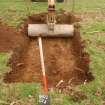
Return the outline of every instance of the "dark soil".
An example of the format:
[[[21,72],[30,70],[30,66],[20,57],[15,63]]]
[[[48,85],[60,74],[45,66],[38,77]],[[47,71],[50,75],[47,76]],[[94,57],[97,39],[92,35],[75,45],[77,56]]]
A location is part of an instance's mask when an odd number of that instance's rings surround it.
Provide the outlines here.
[[[84,50],[84,44],[81,40],[79,28],[75,26],[75,30],[74,37],[70,38],[43,38],[44,55],[45,59],[46,71],[48,79],[49,86],[56,86],[59,81],[62,80],[66,82],[66,83],[71,80],[72,82],[72,84],[79,84],[85,81],[90,81],[88,80],[94,79],[89,71],[89,56]],[[40,23],[45,23],[46,13],[41,13],[43,14],[38,14],[31,16],[30,15],[28,19],[25,19],[25,23],[22,27],[22,31],[21,34],[17,32],[13,32],[15,31],[11,29],[5,29],[5,27],[3,32],[1,28],[0,31],[0,36],[4,37],[4,33],[6,35],[4,39],[3,38],[4,42],[4,46],[2,43],[2,46],[0,45],[0,49],[3,51],[8,51],[6,50],[14,49],[14,51],[9,61],[9,64],[11,68],[11,71],[8,73],[6,73],[4,80],[6,83],[23,82],[42,82],[42,77],[40,61],[39,52],[39,48],[37,38],[28,38],[27,35],[27,24],[30,23],[37,23],[42,24]],[[79,19],[77,19],[72,15],[69,13],[64,12],[62,13],[57,13],[57,23],[61,23],[62,24],[64,23],[71,24],[77,21]],[[9,48],[8,45],[7,43],[5,47],[5,43],[9,42],[7,41],[4,40],[8,40],[7,39],[11,42]],[[1,38],[0,40],[0,44],[1,44]]]
[[[10,52],[8,51],[12,50],[16,48],[20,48],[25,42],[26,44],[26,38],[27,40],[26,36],[25,36],[17,31],[17,30],[11,27],[7,26],[7,25],[0,22],[0,52]]]

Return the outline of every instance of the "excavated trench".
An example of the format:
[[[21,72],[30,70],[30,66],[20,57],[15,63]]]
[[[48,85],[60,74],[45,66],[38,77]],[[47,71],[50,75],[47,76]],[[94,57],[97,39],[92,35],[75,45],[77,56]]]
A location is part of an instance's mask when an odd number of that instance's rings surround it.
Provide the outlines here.
[[[93,79],[93,78],[90,72],[89,71],[89,55],[84,50],[84,44],[81,39],[80,35],[80,31],[79,27],[75,27],[74,37],[70,38],[43,38],[44,57],[45,59],[46,72],[48,79],[49,86],[56,86],[59,81],[62,80],[66,83],[70,80],[72,84],[79,84],[85,81],[89,81]],[[9,63],[8,63],[11,68],[11,71],[5,74],[4,80],[6,83],[23,82],[42,82],[42,76],[40,60],[39,51],[38,41],[37,38],[29,38],[27,35],[27,25],[30,23],[34,24],[35,23],[41,24],[46,22],[46,13],[43,13],[34,15],[28,17],[28,19],[25,19],[25,23],[22,26],[22,32],[15,32],[11,30],[7,30],[5,27],[3,33],[2,30],[3,27],[0,27],[0,37],[4,35],[5,34],[6,35],[4,42],[4,44],[0,45],[0,50],[3,51],[10,51],[11,48],[13,51],[13,53],[10,59],[9,58]],[[75,23],[78,19],[75,18],[71,13],[63,12],[61,13],[57,13],[57,23],[64,24],[62,23],[70,24]],[[7,40],[6,36],[11,36],[8,39],[9,42],[6,41]],[[6,42],[11,44],[9,45],[11,46],[7,47],[9,44],[5,45],[5,43]],[[8,48],[6,50],[5,46]],[[1,40],[0,42],[1,44]]]

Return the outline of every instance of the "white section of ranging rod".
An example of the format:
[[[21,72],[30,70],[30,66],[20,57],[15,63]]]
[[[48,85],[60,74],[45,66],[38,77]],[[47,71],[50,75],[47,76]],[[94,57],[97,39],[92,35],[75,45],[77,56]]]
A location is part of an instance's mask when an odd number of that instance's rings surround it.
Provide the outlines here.
[[[42,38],[40,37],[38,37],[39,48],[40,52],[40,57],[41,65],[43,76],[47,75],[46,74],[45,67],[44,58],[43,49],[42,42]]]
[[[48,0],[48,5],[53,5],[51,6],[55,5],[55,0]]]

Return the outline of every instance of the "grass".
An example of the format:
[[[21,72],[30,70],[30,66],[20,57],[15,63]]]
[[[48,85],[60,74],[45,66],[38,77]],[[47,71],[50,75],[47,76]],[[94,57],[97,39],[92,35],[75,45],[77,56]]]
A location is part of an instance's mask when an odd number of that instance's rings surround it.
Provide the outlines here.
[[[7,62],[7,54],[3,53],[1,53],[0,56],[0,72],[1,74],[4,73],[7,68],[6,64]]]
[[[85,93],[88,97],[88,99],[84,100],[80,100],[75,102],[70,96],[63,94],[58,94],[57,92],[53,92],[51,93],[52,105],[98,105],[102,105],[103,102],[105,102],[105,75],[104,77],[105,71],[105,64],[104,66],[105,58],[105,24],[104,20],[102,17],[97,15],[102,15],[101,13],[104,13],[104,12],[105,10],[105,0],[74,0],[76,1],[75,6],[75,13],[80,13],[84,15],[86,14],[84,13],[89,13],[91,12],[96,14],[95,16],[95,17],[92,17],[90,13],[88,17],[84,17],[88,19],[82,19],[85,20],[79,23],[82,25],[81,30],[82,37],[86,40],[86,50],[90,55],[91,60],[90,69],[92,72],[95,78],[95,80],[85,85],[81,85],[77,87],[75,88]],[[45,3],[25,3],[24,0],[11,0],[11,3],[10,0],[0,0],[0,17],[3,21],[11,26],[18,27],[23,21],[21,20],[31,14],[41,12],[46,10],[47,4]],[[38,85],[33,83],[34,84],[26,84],[28,83],[20,84],[15,84],[7,85],[1,82],[0,85],[0,102],[3,101],[2,103],[4,102],[11,103],[11,99],[13,102],[14,98],[21,101],[22,105],[26,105],[30,100],[30,96],[32,96],[34,101],[32,102],[34,103],[38,103],[38,94],[40,94],[40,89]],[[6,65],[8,56],[8,54],[1,53],[0,56],[0,75],[5,73],[8,68]],[[72,3],[69,3],[65,4],[57,4],[57,9],[59,9],[63,7],[68,10],[71,10],[72,6],[71,7]],[[102,95],[97,96],[97,94],[96,96],[97,91]],[[14,96],[12,97],[11,98],[11,93]],[[98,19],[96,18],[96,16],[100,18]],[[4,104],[0,104],[1,105],[6,105]],[[100,13],[100,14],[99,14],[96,13]],[[104,18],[104,14],[103,15],[103,16]]]
[[[20,101],[21,103],[21,105],[26,105],[27,104],[27,100],[28,100],[33,97],[35,98],[33,102],[36,101],[34,102],[38,103],[38,95],[40,91],[40,86],[33,83],[32,84],[26,83],[24,83],[20,84],[22,83],[14,84],[3,84],[3,82],[1,86],[0,84],[0,90],[3,90],[1,91],[0,92],[0,105],[5,105],[5,103],[9,103],[7,104],[11,105],[9,104],[15,101]]]
[[[22,19],[26,17],[31,14],[40,12],[48,10],[47,9],[47,3],[35,3],[23,2],[26,0],[11,0],[11,2],[8,0],[0,0],[0,16],[3,20],[3,22],[4,20],[6,24],[7,23],[12,26],[18,27],[18,24],[19,26],[21,22],[22,24]],[[76,7],[75,5],[74,9],[77,13],[78,12],[96,11],[101,11],[99,10],[104,11],[105,9],[105,1],[103,0],[97,0],[99,2],[96,2],[96,0],[92,0],[90,2],[86,0],[77,0],[75,3]],[[57,9],[59,9],[63,7],[63,8],[68,10],[72,10],[72,0],[70,0],[70,2],[62,4],[57,4]]]

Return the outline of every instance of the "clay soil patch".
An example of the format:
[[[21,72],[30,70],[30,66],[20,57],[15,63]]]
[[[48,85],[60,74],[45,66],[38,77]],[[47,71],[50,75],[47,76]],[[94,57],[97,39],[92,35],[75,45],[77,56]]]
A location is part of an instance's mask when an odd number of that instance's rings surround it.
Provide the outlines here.
[[[78,27],[75,27],[74,37],[72,38],[43,38],[44,56],[45,57],[46,73],[47,73],[49,86],[56,86],[57,83],[61,80],[65,81],[66,83],[71,80],[72,83],[74,84],[78,84],[85,81],[85,80],[88,81],[92,79],[91,73],[89,71],[89,56],[84,50],[84,45],[81,40],[79,29]],[[7,35],[5,39],[6,39],[9,37],[9,41],[13,41],[12,40],[9,36],[9,31],[13,34],[10,35],[15,35],[11,37],[14,39],[15,39],[12,43],[13,45],[13,42],[16,43],[15,49],[14,48],[11,44],[9,48],[10,48],[14,49],[13,52],[13,53],[9,61],[9,64],[11,68],[11,71],[5,75],[4,80],[4,81],[8,83],[21,82],[42,82],[42,76],[41,69],[39,52],[39,48],[37,38],[28,38],[27,35],[27,24],[30,23],[45,23],[46,13],[40,13],[42,14],[38,14],[31,16],[29,16],[28,19],[25,20],[25,24],[22,27],[22,31],[20,35],[18,32],[14,33],[15,32],[11,30],[6,30],[7,33],[5,34]],[[57,23],[61,23],[61,24],[65,23],[70,24],[74,23],[76,20],[76,18],[72,15],[69,13],[64,13],[58,13],[57,16]],[[4,35],[5,31],[3,31],[2,34],[1,35]],[[2,29],[0,29],[0,32],[1,32]],[[4,47],[2,46],[3,48],[1,49],[4,49]]]

